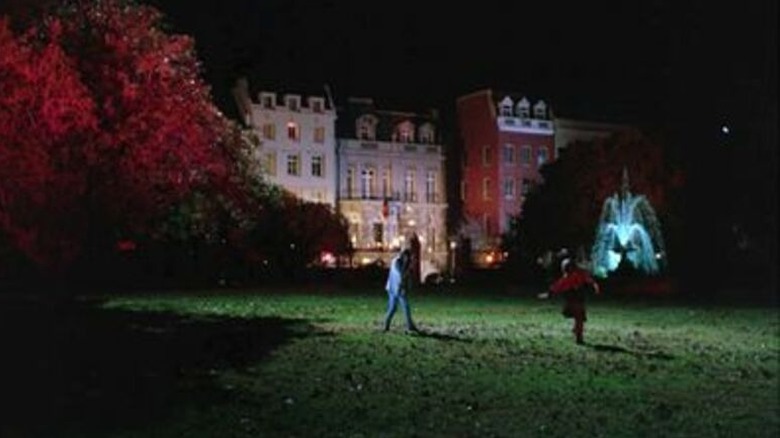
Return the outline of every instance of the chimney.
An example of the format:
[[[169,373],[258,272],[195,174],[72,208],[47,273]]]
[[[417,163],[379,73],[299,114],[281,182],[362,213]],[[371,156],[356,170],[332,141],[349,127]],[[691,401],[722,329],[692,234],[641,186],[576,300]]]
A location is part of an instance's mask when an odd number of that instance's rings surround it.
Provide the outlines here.
[[[236,80],[235,86],[231,90],[244,125],[251,126],[251,106],[252,102],[250,97],[248,81],[244,76]]]

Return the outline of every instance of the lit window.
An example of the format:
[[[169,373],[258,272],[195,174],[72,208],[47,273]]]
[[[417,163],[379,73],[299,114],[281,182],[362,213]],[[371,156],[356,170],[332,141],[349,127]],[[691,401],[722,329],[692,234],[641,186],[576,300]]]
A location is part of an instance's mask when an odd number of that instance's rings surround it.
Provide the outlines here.
[[[300,138],[300,130],[299,125],[293,122],[288,122],[287,127],[288,134],[288,138],[291,140],[298,141]]]
[[[505,199],[514,199],[515,195],[515,180],[512,178],[508,178],[504,180],[503,189]]]
[[[404,180],[404,200],[414,202],[416,197],[415,195],[416,189],[415,185],[416,173],[414,169],[407,169]]]
[[[371,168],[366,168],[368,169],[363,169],[361,176],[361,197],[365,199],[370,199],[374,197],[375,189],[375,170]]]
[[[296,176],[300,175],[300,156],[296,154],[291,154],[287,156],[287,174],[289,175]]]
[[[354,167],[349,167],[347,171],[346,190],[347,191],[346,196],[349,200],[353,196],[355,189],[355,171]]]
[[[426,202],[431,203],[436,202],[436,171],[428,171],[426,175]]]
[[[407,120],[403,122],[396,125],[395,130],[393,134],[393,141],[403,142],[408,143],[413,142],[415,138],[415,128],[412,122]]]
[[[349,230],[350,240],[352,242],[353,246],[357,245],[358,241],[358,237],[360,233],[361,224],[359,215],[353,214],[349,214],[347,218],[349,226]]]
[[[382,182],[382,194],[384,198],[390,198],[392,195],[392,174],[390,168],[383,169]]]
[[[313,155],[311,161],[311,175],[315,177],[320,177],[324,176],[324,168],[323,163],[324,161],[323,156],[317,155]]]
[[[270,140],[274,140],[275,138],[275,126],[276,125],[268,123],[270,124],[264,124],[263,127],[263,137],[266,139]]]
[[[405,143],[412,141],[412,133],[405,129],[401,129],[398,134],[398,140]]]
[[[316,127],[314,131],[314,141],[317,143],[324,143],[325,137],[325,128],[323,127]]]
[[[276,175],[276,152],[268,152],[263,156],[262,163],[262,169],[267,175],[274,176]]]
[[[490,194],[491,188],[491,182],[490,178],[484,178],[483,180],[482,189],[483,200],[490,200],[491,198]]]

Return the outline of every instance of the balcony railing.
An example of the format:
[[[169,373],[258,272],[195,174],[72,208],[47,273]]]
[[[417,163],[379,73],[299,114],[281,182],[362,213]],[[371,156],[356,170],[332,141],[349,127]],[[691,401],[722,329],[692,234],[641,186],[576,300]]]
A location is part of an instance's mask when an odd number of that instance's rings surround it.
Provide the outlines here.
[[[360,140],[354,139],[341,142],[341,147],[346,150],[353,150],[374,151],[384,153],[422,154],[430,155],[434,155],[442,153],[442,147],[440,144],[428,143],[369,140],[362,139]]]
[[[384,201],[385,199],[392,200],[394,199],[391,197],[386,198],[386,197],[376,194],[370,194],[354,193],[342,192],[340,199],[347,201]]]
[[[436,193],[426,193],[425,200],[428,203],[439,203],[443,201],[443,198],[440,194]]]
[[[546,134],[553,134],[553,126],[552,121],[543,119],[521,118],[517,117],[499,116],[497,120],[498,127],[509,131],[528,132]]]
[[[347,201],[383,201],[415,203],[419,202],[430,203],[440,203],[444,202],[444,196],[440,193],[426,193],[422,196],[415,192],[403,192],[395,191],[391,194],[386,196],[386,195],[380,193],[376,194],[363,194],[359,192],[354,192],[342,191],[339,199]]]

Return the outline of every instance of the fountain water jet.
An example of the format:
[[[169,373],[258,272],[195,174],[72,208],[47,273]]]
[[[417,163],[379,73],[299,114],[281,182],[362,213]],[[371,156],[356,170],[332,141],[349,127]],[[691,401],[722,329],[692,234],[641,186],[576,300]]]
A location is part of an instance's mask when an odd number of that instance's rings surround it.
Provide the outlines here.
[[[623,263],[645,274],[657,274],[665,265],[665,251],[659,222],[654,211],[646,197],[642,195],[635,195],[630,192],[628,172],[624,167],[622,185],[620,191],[605,200],[597,229],[595,242],[591,251],[592,270],[594,275],[604,278],[619,267]]]

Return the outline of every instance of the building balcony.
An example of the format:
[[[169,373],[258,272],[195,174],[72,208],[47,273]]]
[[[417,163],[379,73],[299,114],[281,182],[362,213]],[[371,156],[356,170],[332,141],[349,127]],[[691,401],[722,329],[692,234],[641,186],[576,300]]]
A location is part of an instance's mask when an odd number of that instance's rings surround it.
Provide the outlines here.
[[[438,193],[427,193],[421,196],[413,192],[406,193],[397,191],[387,196],[380,194],[363,194],[356,192],[351,192],[343,191],[338,200],[345,201],[373,201],[382,202],[386,200],[390,202],[419,203],[423,202],[431,204],[444,203],[445,200],[443,195]]]
[[[440,144],[428,143],[410,142],[388,141],[359,139],[351,139],[347,140],[340,140],[341,148],[352,151],[364,151],[374,153],[403,154],[434,155],[438,155],[442,154],[442,147]]]
[[[506,116],[499,116],[497,119],[497,125],[499,130],[509,132],[530,133],[534,134],[553,135],[554,131],[554,126],[551,120],[525,118]]]
[[[385,199],[392,200],[398,200],[391,197],[386,197],[376,194],[368,194],[354,193],[343,192],[340,197],[340,200],[359,201],[384,201]]]

